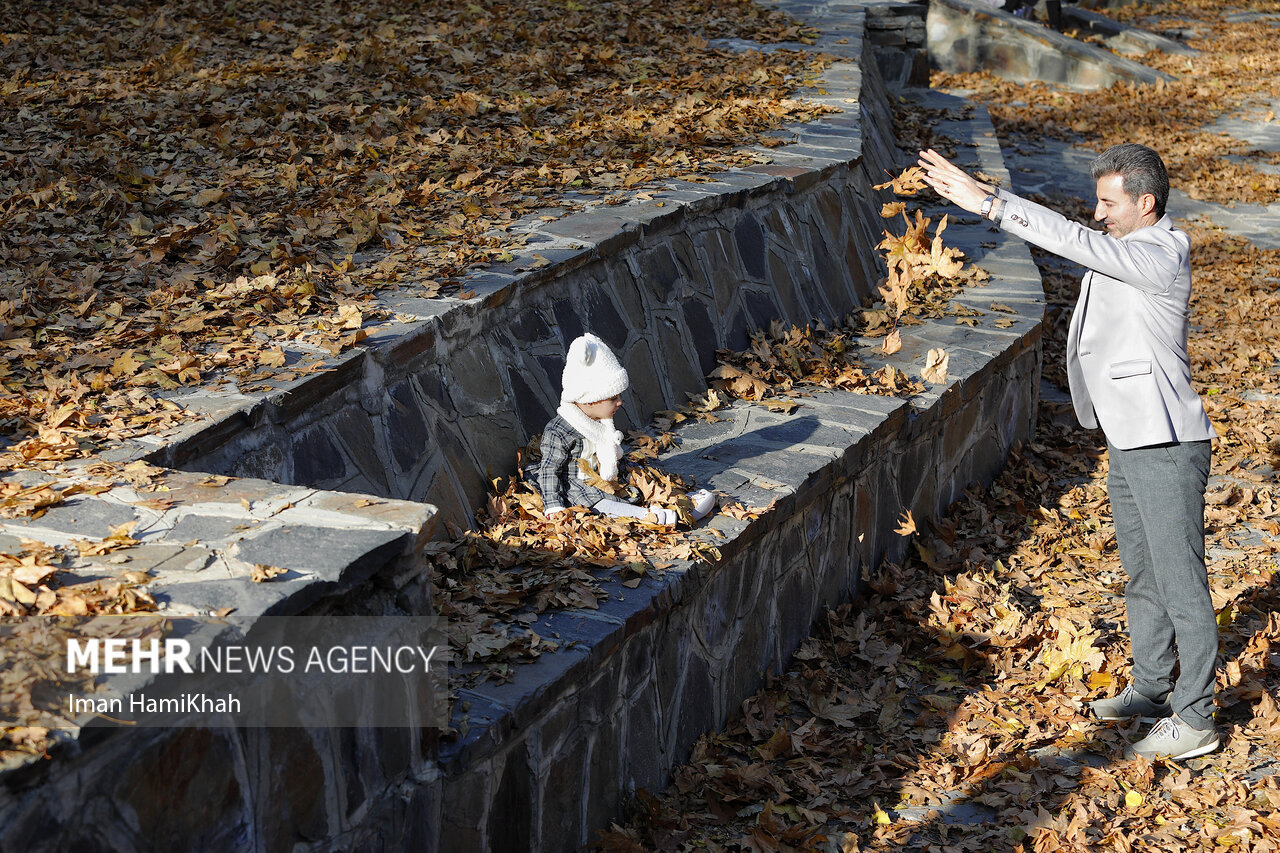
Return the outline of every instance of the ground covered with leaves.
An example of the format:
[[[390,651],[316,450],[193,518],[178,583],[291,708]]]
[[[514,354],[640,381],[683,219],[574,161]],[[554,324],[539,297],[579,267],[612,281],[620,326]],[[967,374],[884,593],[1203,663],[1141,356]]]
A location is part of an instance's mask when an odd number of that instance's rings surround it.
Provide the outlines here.
[[[966,495],[943,520],[917,534],[911,559],[883,566],[868,578],[868,597],[832,611],[796,655],[796,665],[744,704],[742,718],[700,742],[670,790],[642,799],[634,822],[601,837],[605,850],[737,849],[759,851],[814,849],[832,839],[846,850],[970,850],[1214,849],[1275,850],[1280,839],[1280,791],[1274,763],[1280,744],[1280,656],[1280,578],[1275,574],[1280,498],[1270,466],[1280,448],[1280,418],[1274,405],[1252,400],[1250,392],[1280,393],[1275,371],[1222,372],[1223,340],[1258,340],[1247,323],[1229,321],[1241,302],[1275,307],[1275,285],[1263,279],[1280,275],[1280,252],[1247,252],[1262,267],[1227,266],[1205,234],[1196,234],[1197,276],[1223,285],[1224,303],[1201,290],[1196,316],[1223,322],[1193,341],[1196,375],[1221,378],[1206,399],[1220,434],[1214,472],[1231,476],[1207,495],[1211,586],[1224,648],[1218,698],[1224,749],[1185,768],[1116,760],[1133,731],[1096,724],[1079,714],[1079,703],[1114,692],[1128,680],[1122,580],[1105,491],[1106,460],[1098,435],[1075,427],[1067,404],[1043,403],[1036,440],[1013,454],[995,485]],[[932,809],[956,799],[991,809],[968,822],[945,820]],[[1079,280],[1060,277],[1049,297],[1065,317]]]
[[[1195,56],[1149,53],[1141,61],[1178,79],[1151,86],[1120,83],[1101,91],[1070,92],[1040,82],[1016,83],[987,74],[933,74],[934,87],[964,89],[968,95],[988,106],[999,137],[1011,145],[1047,137],[1070,142],[1099,151],[1124,141],[1145,144],[1163,153],[1172,184],[1195,199],[1270,204],[1280,198],[1280,174],[1260,170],[1236,158],[1247,153],[1267,163],[1280,163],[1280,154],[1260,154],[1249,144],[1211,127],[1215,120],[1227,114],[1253,115],[1270,122],[1276,116],[1270,104],[1280,97],[1280,55],[1274,26],[1255,20],[1226,21],[1229,12],[1280,14],[1280,3],[1270,0],[1225,3],[1218,0],[1176,0],[1154,6],[1139,4],[1109,8],[1105,14],[1147,29],[1187,31],[1198,34],[1188,43],[1202,52]]]
[[[0,466],[10,474],[0,485],[0,516],[31,518],[78,494],[149,482],[156,468],[104,463],[94,455],[126,438],[162,433],[197,416],[165,398],[166,392],[231,383],[247,393],[324,367],[324,359],[360,343],[371,325],[391,318],[374,301],[381,291],[466,299],[459,282],[471,269],[510,259],[522,240],[511,226],[527,217],[552,218],[587,205],[617,203],[659,178],[706,181],[718,170],[759,161],[742,149],[777,127],[825,111],[792,95],[824,62],[812,53],[783,49],[768,53],[712,48],[708,39],[810,42],[814,33],[747,0],[684,0],[583,5],[571,0],[451,0],[429,3],[181,0],[107,3],[74,0],[59,4],[0,3],[0,265]],[[0,662],[0,702],[26,720],[33,681],[59,682],[47,668],[63,631],[88,629],[99,615],[135,612],[152,629],[146,573],[130,572],[121,554],[116,578],[81,585],[68,570],[88,553],[126,550],[138,542],[123,528],[100,542],[53,548],[29,541],[0,556],[0,636],[9,651]],[[526,571],[515,591],[529,609],[582,604],[592,597],[568,581],[541,585]],[[581,518],[563,560],[570,574],[631,551],[604,544]],[[19,727],[0,736],[0,761],[42,754],[46,730]],[[497,616],[509,615],[498,587],[463,554],[468,586],[491,592]],[[33,468],[57,474],[74,459],[80,485],[48,483],[12,473]],[[483,551],[493,578],[517,549]],[[680,541],[667,550],[685,558],[708,546]]]
[[[731,37],[767,42],[811,40],[794,21],[744,0],[671,0],[582,5],[571,0],[448,0],[431,4],[188,0],[113,4],[76,0],[58,4],[0,3],[0,103],[0,448],[6,468],[83,456],[128,436],[157,433],[192,416],[157,395],[165,389],[232,380],[248,391],[264,380],[295,378],[299,369],[284,347],[333,355],[359,342],[365,325],[386,317],[370,301],[376,291],[397,288],[419,296],[459,294],[458,280],[475,266],[511,259],[517,219],[622,199],[621,192],[667,176],[702,181],[719,169],[756,160],[740,150],[766,131],[824,110],[791,95],[822,61],[802,51],[742,52],[710,48],[708,38]]]
[[[1192,227],[1195,286],[1190,347],[1198,388],[1219,434],[1206,513],[1211,590],[1221,632],[1222,663],[1217,683],[1222,750],[1182,765],[1118,759],[1139,728],[1099,725],[1080,714],[1080,703],[1116,692],[1129,678],[1123,583],[1105,489],[1107,462],[1101,435],[1078,428],[1068,403],[1042,402],[1036,438],[1015,452],[992,487],[967,493],[941,520],[917,530],[909,559],[872,571],[863,600],[828,612],[786,671],[744,703],[740,718],[702,739],[667,791],[639,796],[632,820],[600,834],[600,850],[844,850],[1023,851],[1280,849],[1280,710],[1280,589],[1276,553],[1280,548],[1280,428],[1277,323],[1280,250],[1263,249],[1209,227]],[[1019,145],[1045,131],[1098,149],[1114,141],[1148,141],[1167,155],[1175,183],[1216,202],[1277,200],[1270,176],[1223,159],[1242,147],[1202,130],[1204,122],[1276,95],[1274,40],[1258,39],[1258,24],[1224,24],[1220,5],[1174,1],[1157,7],[1163,20],[1199,29],[1205,54],[1172,86],[1077,95],[971,75],[943,80],[990,101],[1005,145]],[[1062,364],[1067,320],[1078,291],[1079,271],[1038,254],[1047,290],[1045,377],[1065,388]],[[1083,200],[1055,199],[1070,214],[1090,208]],[[1280,13],[1274,2],[1234,5]]]
[[[541,2],[436,3],[408,14],[397,5],[190,2],[106,5],[75,2],[10,14],[11,31],[0,34],[4,141],[0,153],[5,228],[0,237],[0,459],[9,469],[36,468],[56,474],[68,459],[89,482],[71,486],[25,479],[0,482],[0,516],[33,518],[65,500],[121,485],[149,488],[159,469],[84,459],[125,438],[162,432],[192,416],[163,397],[174,388],[234,382],[243,390],[323,368],[323,357],[358,344],[369,325],[385,318],[372,301],[380,290],[466,298],[457,283],[470,269],[509,258],[521,239],[508,229],[524,216],[553,216],[590,204],[610,204],[662,177],[701,181],[723,168],[757,161],[742,149],[770,129],[823,111],[791,95],[824,61],[800,51],[732,52],[709,47],[709,37],[808,42],[813,34],[784,16],[741,0],[692,0],[582,6]],[[626,586],[683,561],[716,559],[716,529],[689,530],[688,483],[652,465],[682,422],[711,419],[734,399],[791,412],[798,396],[820,387],[908,397],[925,386],[899,369],[867,365],[864,351],[896,352],[899,326],[948,312],[947,295],[985,277],[942,244],[945,220],[937,224],[899,203],[887,207],[883,250],[894,273],[882,292],[885,302],[838,325],[761,330],[744,353],[723,352],[707,392],[630,436],[632,499],[677,509],[681,530],[574,510],[547,520],[535,491],[520,476],[497,484],[476,529],[429,547],[444,625],[467,678],[508,678],[518,664],[556,647],[527,628],[545,610],[597,606],[601,578],[617,572]],[[28,654],[7,656],[0,673],[0,700],[22,720],[42,718],[43,685],[61,696],[71,685],[48,670],[67,631],[92,632],[99,616],[133,613],[140,632],[164,630],[143,571],[83,584],[70,571],[79,561],[139,544],[123,527],[101,542],[54,549],[31,541],[0,558],[0,635]],[[34,725],[4,730],[0,759],[19,763],[45,750],[48,729]],[[719,513],[742,520],[768,510],[723,502]],[[946,382],[945,353],[938,351],[927,381]],[[285,354],[285,347],[318,353],[304,366]],[[855,338],[884,338],[875,348]]]

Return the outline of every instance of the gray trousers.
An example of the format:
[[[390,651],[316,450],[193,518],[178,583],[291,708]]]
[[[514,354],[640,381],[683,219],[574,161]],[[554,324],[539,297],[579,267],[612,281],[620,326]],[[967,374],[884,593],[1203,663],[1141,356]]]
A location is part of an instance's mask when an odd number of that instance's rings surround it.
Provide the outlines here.
[[[1173,712],[1195,729],[1211,729],[1218,636],[1218,628],[1209,591],[1204,554],[1204,498],[1211,458],[1211,444],[1206,440],[1121,450],[1109,445],[1110,465],[1108,488],[1121,560],[1129,578],[1124,594],[1133,656],[1133,683],[1138,692],[1156,701],[1168,695]],[[1180,671],[1175,684],[1175,663]]]

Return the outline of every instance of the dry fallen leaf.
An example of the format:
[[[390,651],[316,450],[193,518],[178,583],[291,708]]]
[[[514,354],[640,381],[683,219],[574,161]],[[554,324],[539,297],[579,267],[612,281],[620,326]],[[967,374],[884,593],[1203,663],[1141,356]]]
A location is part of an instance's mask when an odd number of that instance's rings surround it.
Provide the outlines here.
[[[794,411],[799,406],[794,400],[774,399],[772,398],[759,401],[760,405],[765,407],[772,411],[788,414]]]
[[[901,536],[910,536],[917,532],[916,524],[910,509],[903,513],[899,520],[899,525],[894,532]]]
[[[891,218],[897,215],[906,213],[906,203],[898,201],[884,204],[881,209],[880,214],[882,218]]]
[[[879,190],[890,187],[896,195],[914,195],[921,190],[928,188],[927,184],[924,180],[925,171],[916,165],[908,168],[887,182],[875,185],[875,189]]]
[[[256,564],[251,568],[250,578],[252,582],[257,583],[265,582],[271,579],[287,572],[288,570],[283,568],[264,564]]]
[[[929,350],[926,356],[925,363],[921,370],[921,378],[932,384],[941,384],[947,382],[949,355],[943,348],[935,348]]]

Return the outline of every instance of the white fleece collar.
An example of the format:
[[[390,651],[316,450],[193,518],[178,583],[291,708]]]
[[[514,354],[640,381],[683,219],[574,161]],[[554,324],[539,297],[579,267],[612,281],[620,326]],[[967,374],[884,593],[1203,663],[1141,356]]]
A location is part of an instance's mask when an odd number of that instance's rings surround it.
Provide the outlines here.
[[[556,412],[584,438],[584,454],[589,464],[595,456],[597,470],[601,478],[607,481],[615,481],[618,474],[618,461],[622,455],[621,445],[622,433],[615,429],[612,419],[597,420],[589,417],[573,403],[561,403]],[[585,479],[585,474],[578,470],[579,479]]]

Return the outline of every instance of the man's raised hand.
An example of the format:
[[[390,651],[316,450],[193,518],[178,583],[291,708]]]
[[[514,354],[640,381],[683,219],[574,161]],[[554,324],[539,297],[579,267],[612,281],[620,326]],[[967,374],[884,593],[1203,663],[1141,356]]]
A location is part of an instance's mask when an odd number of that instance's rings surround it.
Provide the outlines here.
[[[981,211],[983,201],[995,192],[994,188],[981,183],[953,164],[932,148],[919,153],[918,165],[926,171],[924,179],[939,195],[969,212],[977,213]]]

